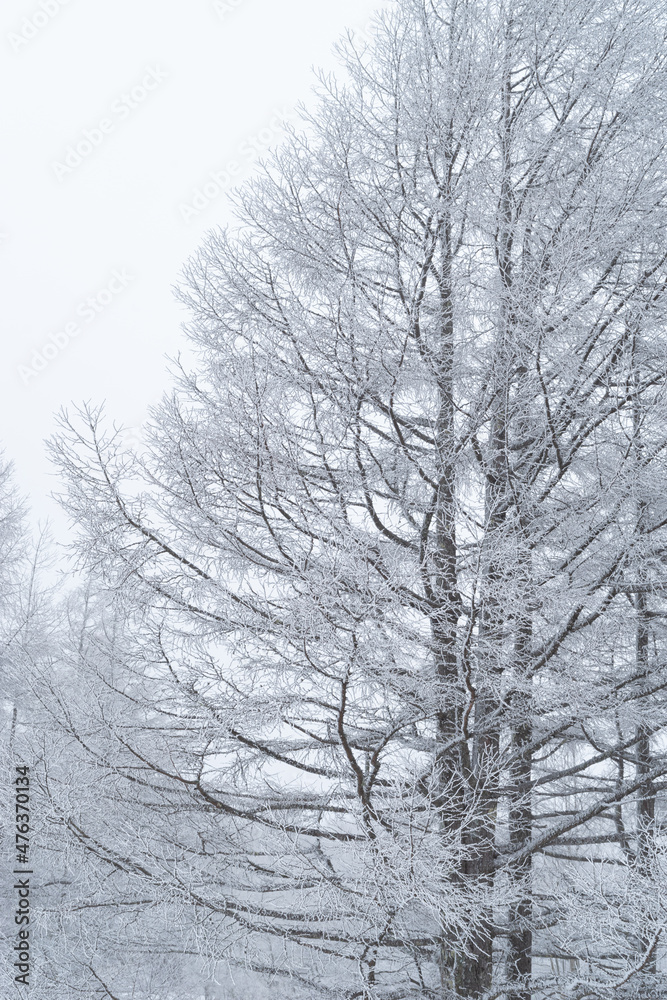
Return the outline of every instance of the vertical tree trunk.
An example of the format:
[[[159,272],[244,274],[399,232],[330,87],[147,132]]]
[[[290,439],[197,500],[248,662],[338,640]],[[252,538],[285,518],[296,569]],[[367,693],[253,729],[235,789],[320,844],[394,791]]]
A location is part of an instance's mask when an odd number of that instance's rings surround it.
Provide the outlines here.
[[[651,877],[651,849],[654,837],[655,806],[656,792],[654,783],[649,777],[653,763],[652,759],[649,726],[640,723],[637,733],[636,753],[638,777],[646,778],[640,790],[637,806],[637,865],[639,873],[648,881]],[[648,680],[649,668],[649,634],[647,622],[646,594],[642,592],[636,594],[635,603],[637,614],[636,656],[637,670],[645,686]],[[638,934],[641,945],[641,959],[645,956],[651,946],[652,932],[642,927]],[[655,946],[644,967],[644,972],[656,974],[657,970],[657,950]]]
[[[439,785],[439,811],[443,831],[450,831],[459,825],[468,807],[468,788],[471,767],[465,733],[464,710],[458,700],[459,679],[458,660],[458,622],[460,607],[457,573],[457,550],[455,516],[456,492],[456,474],[452,444],[454,437],[454,323],[452,305],[452,280],[451,235],[449,219],[441,220],[439,239],[441,258],[439,271],[440,313],[440,343],[436,366],[439,408],[436,432],[437,490],[435,501],[435,583],[431,597],[434,607],[432,622],[438,695],[437,718],[437,739],[439,746],[436,762]],[[441,978],[443,987],[459,996],[477,996],[466,991],[465,970],[471,959],[457,950],[444,935],[441,944]]]
[[[656,791],[654,783],[649,777],[653,763],[651,754],[650,727],[642,722],[637,728],[636,758],[637,776],[646,778],[640,790],[637,806],[637,865],[640,875],[649,880],[651,876],[651,847],[654,836],[655,806]],[[650,674],[648,597],[644,587],[640,587],[635,594],[636,630],[636,672],[643,689],[647,689]],[[636,529],[641,548],[641,541],[646,531],[646,503],[642,496],[641,486],[643,457],[642,428],[642,415],[640,402],[636,394],[632,409],[633,423],[633,447],[639,496],[637,507],[637,522]],[[641,950],[640,959],[643,959],[651,945],[652,932],[642,927],[638,934]],[[632,339],[632,385],[637,394],[638,373],[635,361],[637,344],[636,333]],[[656,947],[644,966],[644,972],[656,974],[657,969]]]
[[[532,734],[530,693],[520,689],[512,698],[512,718],[517,720],[512,732],[510,749],[512,765],[510,781],[511,787],[509,811],[509,839],[512,852],[520,850],[531,840],[533,822],[531,796],[531,747]],[[530,1000],[531,992],[526,983],[532,971],[532,917],[531,858],[528,854],[524,860],[511,867],[509,874],[512,883],[510,895],[518,888],[519,899],[510,907],[507,961],[507,977],[511,985],[507,995],[512,1000]],[[531,623],[527,616],[521,624],[517,638],[515,663],[521,678],[530,653]]]

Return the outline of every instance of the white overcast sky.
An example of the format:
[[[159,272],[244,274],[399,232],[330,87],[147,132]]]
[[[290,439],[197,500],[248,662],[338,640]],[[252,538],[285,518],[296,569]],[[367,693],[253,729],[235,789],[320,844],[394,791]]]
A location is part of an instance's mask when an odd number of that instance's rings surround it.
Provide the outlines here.
[[[0,17],[0,83],[3,95],[2,205],[0,209],[0,259],[3,350],[0,435],[6,455],[14,461],[18,486],[30,499],[34,520],[49,518],[60,535],[64,522],[49,494],[57,485],[45,455],[43,440],[54,431],[54,414],[63,404],[105,401],[109,415],[130,428],[138,428],[169,382],[166,359],[185,345],[180,325],[185,317],[171,290],[181,268],[207,229],[230,219],[224,194],[217,192],[230,163],[238,165],[234,183],[250,173],[256,151],[279,139],[278,121],[301,100],[310,101],[314,67],[335,67],[332,46],[346,27],[364,28],[379,0],[57,0],[4,0]]]

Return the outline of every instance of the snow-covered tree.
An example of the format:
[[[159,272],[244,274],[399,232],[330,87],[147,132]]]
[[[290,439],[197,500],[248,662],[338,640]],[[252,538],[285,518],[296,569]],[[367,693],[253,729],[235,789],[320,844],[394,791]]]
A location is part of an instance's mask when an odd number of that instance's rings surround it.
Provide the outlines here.
[[[0,688],[0,792],[3,804],[0,813],[0,837],[3,879],[0,894],[3,916],[0,922],[0,942],[4,957],[0,970],[0,985],[3,995],[18,995],[23,987],[14,980],[19,971],[15,966],[19,930],[15,918],[18,899],[13,884],[18,876],[12,873],[17,869],[27,869],[35,858],[31,850],[35,827],[39,822],[30,770],[35,762],[27,736],[33,721],[33,674],[34,656],[45,640],[44,592],[39,580],[39,571],[43,564],[44,534],[38,543],[32,536],[27,521],[27,506],[17,489],[11,464],[0,455]],[[35,946],[34,922],[30,927],[31,943]],[[23,797],[28,790],[28,801]]]
[[[667,399],[665,149],[665,6],[644,0],[510,1],[400,0],[378,22],[372,47],[343,46],[346,80],[322,79],[319,106],[238,197],[239,229],[212,233],[186,270],[180,293],[191,312],[188,334],[199,361],[155,412],[146,451],[128,455],[93,410],[70,422],[54,447],[68,486],[64,502],[78,526],[80,556],[98,587],[122,609],[119,642],[94,663],[83,653],[78,667],[107,693],[86,701],[88,740],[64,712],[61,721],[126,805],[113,819],[101,810],[63,817],[81,845],[115,873],[106,891],[133,903],[140,948],[160,950],[155,898],[176,907],[165,945],[273,977],[272,995],[337,998],[612,997],[663,988],[659,957],[666,910],[659,795],[664,782]]]

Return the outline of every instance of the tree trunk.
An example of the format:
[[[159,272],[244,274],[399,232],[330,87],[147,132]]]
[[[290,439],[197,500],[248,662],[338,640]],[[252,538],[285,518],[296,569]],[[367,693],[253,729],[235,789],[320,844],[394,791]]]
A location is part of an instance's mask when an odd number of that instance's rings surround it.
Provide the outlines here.
[[[509,873],[510,878],[515,885],[511,887],[510,894],[515,886],[519,889],[520,899],[510,908],[507,961],[507,975],[509,982],[517,984],[508,990],[508,996],[515,1000],[530,1000],[531,992],[525,982],[530,977],[532,965],[532,895],[530,883],[531,867],[531,856],[527,855],[524,859],[511,867]],[[513,698],[513,706],[519,718],[523,720],[512,732],[512,789],[509,812],[509,834],[510,848],[513,852],[525,847],[531,838],[533,819],[530,793],[531,777],[531,760],[530,749],[532,729],[529,719],[530,698],[523,693]]]
[[[637,807],[637,866],[640,875],[650,881],[651,875],[651,845],[654,841],[655,806],[656,792],[654,782],[648,777],[653,766],[650,737],[650,727],[643,723],[638,726],[636,750],[638,776],[646,779],[641,787]],[[643,586],[635,595],[636,627],[636,671],[643,689],[648,688],[650,671],[649,656],[649,645],[650,631],[648,609],[648,596]],[[635,399],[633,406],[633,448],[639,491],[637,518],[637,533],[640,543],[646,532],[646,504],[641,494],[641,477],[643,458],[642,427],[642,414],[639,400]],[[644,958],[652,945],[652,932],[641,929],[639,936],[641,950],[640,961]],[[657,969],[657,949],[653,945],[653,950],[644,966],[644,972],[656,974]],[[633,367],[632,374],[635,391],[637,389],[638,375],[635,363],[637,344],[635,335],[632,342]]]

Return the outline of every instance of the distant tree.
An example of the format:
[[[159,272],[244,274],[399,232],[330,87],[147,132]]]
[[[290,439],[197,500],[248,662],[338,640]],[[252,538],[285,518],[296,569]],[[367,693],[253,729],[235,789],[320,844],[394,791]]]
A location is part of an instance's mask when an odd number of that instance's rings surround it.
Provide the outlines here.
[[[127,636],[122,635],[133,620],[132,611],[87,588],[70,594],[53,638],[51,655],[32,665],[34,700],[32,744],[40,747],[37,778],[42,822],[35,845],[41,879],[36,904],[40,922],[39,957],[43,1000],[141,997],[147,1000],[218,1000],[219,994],[207,988],[206,954],[200,961],[192,899],[196,886],[197,837],[205,837],[201,814],[193,824],[179,786],[173,787],[156,773],[145,773],[136,756],[142,745],[168,757],[180,748],[168,746],[169,729],[158,730],[168,712],[161,713],[155,687],[150,688],[152,703],[145,698],[143,671],[151,669],[127,649]],[[181,838],[185,844],[180,858],[173,856]],[[252,994],[264,1000],[259,987]]]
[[[92,810],[75,821],[78,841],[125,886],[151,886],[132,911],[148,935],[157,890],[183,913],[181,937],[198,953],[267,974],[274,995],[332,998],[640,997],[667,986],[660,968],[666,885],[660,798],[664,786],[667,419],[665,102],[665,5],[641,1],[476,2],[400,0],[378,23],[372,48],[344,47],[346,83],[323,78],[320,106],[238,197],[239,231],[212,233],[188,266],[180,294],[193,316],[187,330],[199,360],[155,413],[145,454],[124,453],[93,410],[65,425],[54,449],[68,486],[64,501],[78,527],[81,562],[121,608],[122,640],[112,679],[95,670],[111,701],[88,699],[91,761],[120,791],[127,810],[114,819]]]
[[[18,750],[17,731],[25,720],[30,697],[29,680],[21,671],[23,650],[34,639],[39,611],[39,592],[36,586],[36,571],[39,555],[39,546],[33,545],[27,523],[27,505],[17,489],[11,464],[0,452],[0,683],[1,693],[0,738],[3,772],[3,790],[7,790],[4,783],[7,768]]]

